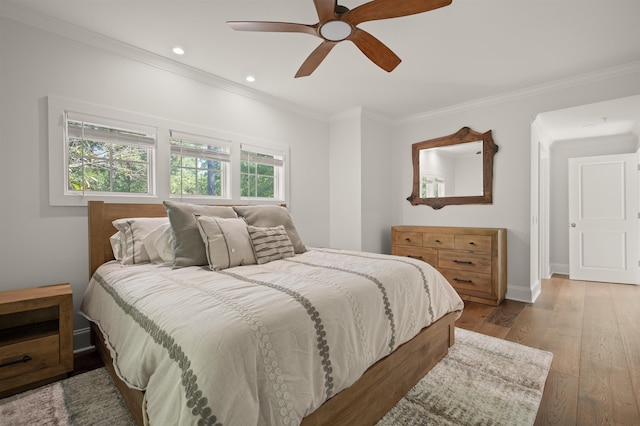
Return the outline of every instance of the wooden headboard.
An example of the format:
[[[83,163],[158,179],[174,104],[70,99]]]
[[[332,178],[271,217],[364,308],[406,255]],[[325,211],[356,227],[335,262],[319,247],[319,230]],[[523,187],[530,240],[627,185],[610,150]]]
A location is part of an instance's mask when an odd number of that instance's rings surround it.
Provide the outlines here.
[[[114,259],[113,253],[109,239],[118,230],[111,224],[115,219],[137,217],[166,217],[166,210],[162,204],[138,204],[106,203],[103,201],[88,201],[88,220],[89,260],[89,272],[91,277],[97,268],[104,263]]]
[[[88,222],[89,262],[89,277],[91,277],[98,267],[104,263],[114,259],[113,253],[109,239],[117,230],[112,223],[114,220],[122,218],[145,217],[167,217],[166,209],[163,204],[121,203],[106,203],[103,201],[88,201]],[[225,206],[242,205],[244,204],[216,204]],[[287,207],[287,204],[277,204],[283,207]]]

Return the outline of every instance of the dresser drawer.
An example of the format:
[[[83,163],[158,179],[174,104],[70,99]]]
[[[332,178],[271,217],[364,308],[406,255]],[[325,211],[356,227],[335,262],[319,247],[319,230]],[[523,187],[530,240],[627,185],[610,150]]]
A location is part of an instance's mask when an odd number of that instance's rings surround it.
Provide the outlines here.
[[[422,247],[423,243],[423,234],[420,232],[395,232],[394,235],[392,244],[395,245],[413,246]]]
[[[491,274],[486,274],[478,273],[470,271],[456,270],[443,268],[439,268],[439,270],[450,283],[459,293],[483,295],[492,294]]]
[[[423,247],[453,249],[454,247],[454,234],[441,234],[423,233]]]
[[[0,367],[0,380],[21,375],[48,367],[55,366],[60,363],[59,352],[59,334],[54,334],[48,336],[40,337],[11,344],[0,346],[0,365],[21,359],[25,356],[31,357],[30,360]]]
[[[454,248],[462,250],[469,250],[485,252],[491,253],[491,236],[473,235],[455,235],[455,241]]]
[[[401,256],[409,257],[421,260],[430,264],[435,267],[437,265],[438,253],[436,249],[428,248],[415,247],[405,246],[394,246],[392,254],[396,255]]]
[[[485,303],[496,306],[504,300],[507,289],[506,277],[507,253],[507,228],[490,228],[400,225],[392,227],[392,235],[391,254],[411,257],[423,260],[441,271],[459,294],[463,300]]]
[[[438,261],[437,267],[440,268],[452,269],[468,271],[479,273],[491,274],[491,257],[490,253],[481,253],[462,250],[439,250]]]

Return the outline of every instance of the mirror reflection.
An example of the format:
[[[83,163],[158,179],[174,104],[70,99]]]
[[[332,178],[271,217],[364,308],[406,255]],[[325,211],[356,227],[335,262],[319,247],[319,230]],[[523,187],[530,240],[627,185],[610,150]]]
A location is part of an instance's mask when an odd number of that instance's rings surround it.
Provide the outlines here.
[[[419,156],[420,180],[421,184],[420,191],[420,198],[430,198],[464,196],[483,196],[483,148],[482,140],[459,144],[421,150]]]
[[[499,147],[493,141],[491,130],[484,133],[478,133],[467,127],[463,127],[457,133],[412,144],[413,183],[411,195],[406,199],[413,205],[423,204],[439,209],[447,205],[474,204],[492,204],[493,170],[493,158]]]

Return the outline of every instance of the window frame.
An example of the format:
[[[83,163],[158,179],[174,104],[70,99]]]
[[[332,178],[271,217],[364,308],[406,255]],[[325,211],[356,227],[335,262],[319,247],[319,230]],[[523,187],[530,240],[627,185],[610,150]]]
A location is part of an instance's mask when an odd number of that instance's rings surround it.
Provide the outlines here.
[[[137,195],[145,197],[155,195],[156,188],[155,183],[155,154],[157,147],[157,127],[142,126],[137,123],[132,123],[116,120],[109,117],[94,116],[73,111],[65,111],[64,115],[65,165],[65,172],[64,177],[65,185],[64,189],[65,195],[106,195],[117,196],[124,195],[128,196]],[[69,147],[70,138],[75,131],[70,130],[69,122],[78,122],[83,123],[80,132],[82,140],[91,140],[90,136],[85,138],[85,124],[88,123],[101,127],[128,132],[137,132],[146,136],[129,137],[123,132],[122,139],[115,138],[110,141],[106,137],[95,132],[97,136],[93,141],[120,146],[135,146],[146,149],[146,161],[142,164],[146,164],[146,192],[102,191],[85,190],[84,185],[82,190],[70,190],[69,178],[70,164],[71,157]],[[108,161],[110,171],[114,168],[114,164],[122,160],[115,160],[109,156]]]
[[[249,152],[258,154],[282,157],[281,161],[282,165],[274,165],[274,197],[243,196],[240,190],[238,193],[241,200],[253,200],[263,202],[285,202],[288,198],[287,193],[288,183],[287,185],[288,171],[288,150],[284,149],[279,149],[269,148],[256,144],[240,143],[240,158],[239,169],[240,183],[242,179],[241,165],[243,161],[243,152]]]
[[[215,200],[224,199],[230,199],[232,191],[231,186],[233,165],[232,162],[232,142],[226,139],[198,134],[191,133],[180,130],[169,129],[169,175],[169,193],[171,198],[192,199],[198,199],[203,198]],[[173,144],[174,140],[183,140],[193,144],[197,144],[211,146],[216,146],[222,149],[222,152],[208,151],[197,148],[185,147],[179,147],[182,154],[184,149],[186,149],[194,154],[201,150],[203,157],[196,157],[196,164],[199,158],[203,158],[216,159],[225,163],[221,169],[221,195],[193,194],[186,194],[183,192],[179,194],[174,194],[171,190],[171,160],[178,146],[177,144]],[[189,167],[180,166],[181,170]],[[196,165],[196,181],[198,169]]]
[[[108,107],[51,95],[47,97],[49,186],[49,205],[54,206],[86,206],[88,201],[97,200],[112,203],[159,203],[163,200],[171,199],[194,203],[265,204],[289,204],[289,146],[267,140],[182,122],[173,121],[125,110]],[[153,182],[154,190],[152,194],[106,193],[88,193],[72,194],[66,193],[68,165],[66,161],[67,149],[67,141],[65,135],[65,114],[69,111],[152,127],[156,128],[156,145],[153,168]],[[229,178],[227,185],[230,190],[227,197],[170,194],[170,168],[171,151],[170,134],[171,129],[178,132],[190,134],[227,142],[230,151]],[[278,199],[240,196],[240,153],[243,146],[249,146],[257,151],[272,154],[283,155],[284,161],[281,195]]]

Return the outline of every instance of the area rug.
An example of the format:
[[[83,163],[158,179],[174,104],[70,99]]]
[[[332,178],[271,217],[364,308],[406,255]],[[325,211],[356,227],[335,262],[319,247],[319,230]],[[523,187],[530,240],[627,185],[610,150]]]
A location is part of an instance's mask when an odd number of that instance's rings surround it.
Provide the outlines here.
[[[552,357],[551,353],[461,329],[456,329],[456,343],[447,356],[436,366],[379,422],[378,426],[460,425],[532,425],[535,420]],[[0,400],[0,424],[10,426],[36,425],[77,426],[98,425],[121,426],[134,424],[115,386],[103,367],[50,385]]]

